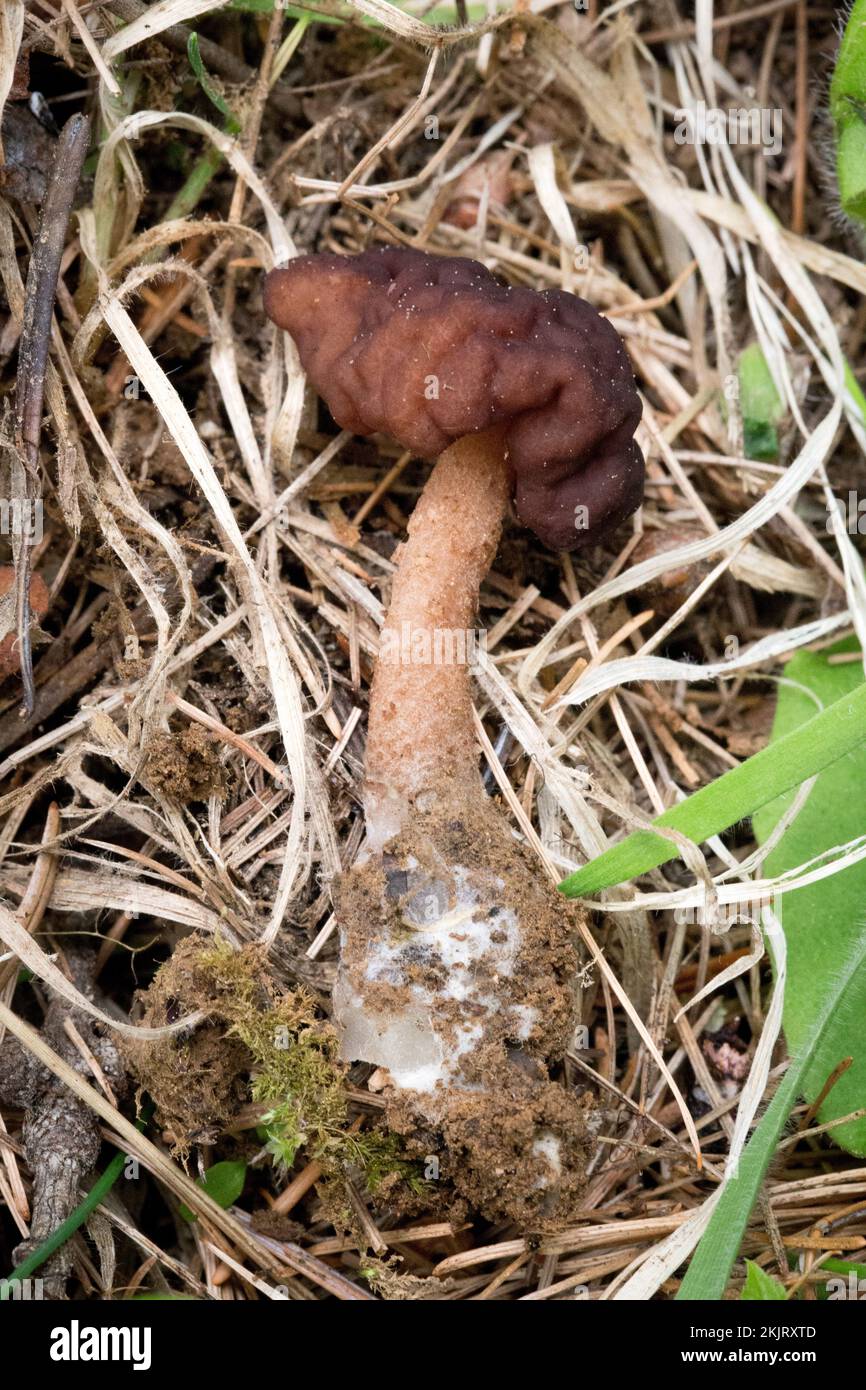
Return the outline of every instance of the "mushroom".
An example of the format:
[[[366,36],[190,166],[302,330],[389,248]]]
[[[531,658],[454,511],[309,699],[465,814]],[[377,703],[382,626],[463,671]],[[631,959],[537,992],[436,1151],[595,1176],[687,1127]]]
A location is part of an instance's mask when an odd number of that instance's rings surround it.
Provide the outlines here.
[[[641,504],[644,464],[633,437],[642,410],[620,337],[591,305],[567,293],[507,287],[477,262],[388,247],[353,256],[301,256],[265,278],[266,314],[294,337],[305,370],[340,426],[361,435],[383,432],[424,458],[438,459],[412,516],[395,575],[370,698],[364,802],[367,835],[364,854],[337,887],[342,956],[333,1000],[345,1058],[386,1068],[390,1119],[484,1214],[535,1229],[569,1220],[583,1192],[589,1106],[549,1078],[574,1036],[575,909],[546,884],[482,789],[473,727],[470,670],[479,637],[473,630],[480,585],[494,557],[510,497],[518,517],[551,547],[570,549],[597,542]]]

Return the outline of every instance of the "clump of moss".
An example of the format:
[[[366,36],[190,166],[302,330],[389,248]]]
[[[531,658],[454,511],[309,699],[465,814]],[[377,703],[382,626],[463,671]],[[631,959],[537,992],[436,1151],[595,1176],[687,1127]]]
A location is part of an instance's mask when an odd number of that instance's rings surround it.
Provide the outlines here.
[[[460,1287],[457,1280],[450,1278],[423,1277],[400,1271],[401,1257],[388,1256],[385,1260],[367,1256],[359,1271],[374,1291],[386,1301],[431,1301],[442,1300]]]
[[[128,1070],[154,1102],[156,1121],[165,1132],[174,1153],[184,1159],[192,1146],[214,1144],[227,1129],[248,1098],[249,1053],[239,1038],[228,1036],[222,1015],[199,964],[201,940],[193,936],[180,943],[169,960],[159,969],[149,988],[136,996],[137,1021],[149,1027],[160,1027],[200,1010],[206,1018],[192,1030],[153,1041],[122,1038],[119,1044]]]
[[[191,937],[180,944],[141,999],[145,1021],[157,1025],[192,1010],[203,1011],[209,1020],[186,1039],[169,1038],[157,1044],[131,1044],[126,1057],[140,1084],[154,1098],[160,1123],[170,1129],[176,1148],[183,1151],[206,1135],[212,1140],[232,1123],[231,1100],[236,1113],[247,1098],[267,1107],[261,1122],[269,1151],[280,1168],[290,1169],[302,1147],[309,1159],[319,1161],[327,1178],[339,1179],[348,1172],[360,1172],[369,1191],[386,1196],[405,1184],[416,1196],[424,1189],[420,1165],[406,1156],[399,1137],[375,1128],[357,1133],[349,1122],[344,1065],[338,1058],[338,1037],[311,993],[302,986],[278,992],[266,969],[263,952],[252,946],[236,951],[226,943]],[[207,1095],[189,1082],[200,1073],[194,1058],[202,1037],[207,1039],[207,1075],[211,1078]]]
[[[262,1008],[257,981],[249,969],[248,951],[236,952],[221,943],[200,955],[201,968],[212,976],[232,1035],[242,1040],[252,1057],[252,1100],[268,1107],[261,1120],[270,1153],[281,1167],[291,1168],[301,1147],[331,1176],[353,1167],[362,1170],[369,1192],[378,1192],[398,1181],[406,1181],[415,1192],[423,1188],[419,1164],[405,1157],[398,1137],[376,1129],[355,1133],[350,1126],[345,1088],[345,1065],[340,1061],[337,1033],[320,1015],[314,997],[302,986],[272,999],[268,1007]]]
[[[268,1148],[280,1166],[291,1167],[301,1146],[320,1163],[341,1147],[348,1124],[343,1068],[338,1059],[336,1034],[328,1022],[320,1017],[314,998],[303,986],[263,1002],[246,951],[235,952],[219,945],[201,954],[200,966],[211,978],[220,995],[222,1012],[232,1036],[239,1038],[251,1056],[252,1100],[268,1107],[261,1123],[268,1135]]]

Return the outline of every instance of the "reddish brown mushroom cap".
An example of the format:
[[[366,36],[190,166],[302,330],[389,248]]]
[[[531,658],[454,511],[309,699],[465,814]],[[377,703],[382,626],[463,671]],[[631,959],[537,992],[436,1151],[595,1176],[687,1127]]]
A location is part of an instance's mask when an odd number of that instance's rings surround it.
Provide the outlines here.
[[[503,426],[517,514],[549,547],[567,549],[594,543],[638,508],[643,495],[644,460],[633,438],[642,411],[623,343],[615,330],[588,302],[562,291],[537,291],[506,286],[477,262],[388,247],[351,257],[326,254],[300,257],[265,277],[264,304],[267,315],[295,338],[305,371],[340,426],[360,435],[383,432],[422,457],[434,458],[461,436]]]

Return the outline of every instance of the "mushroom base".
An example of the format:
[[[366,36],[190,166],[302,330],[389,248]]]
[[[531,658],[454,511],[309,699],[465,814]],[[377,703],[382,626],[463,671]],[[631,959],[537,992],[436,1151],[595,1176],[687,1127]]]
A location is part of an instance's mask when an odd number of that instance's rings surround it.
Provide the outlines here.
[[[482,793],[456,799],[452,783],[425,792],[423,811],[418,808],[384,850],[345,875],[338,886],[337,912],[343,948],[334,999],[345,1061],[366,1061],[386,1070],[388,1120],[429,1161],[488,1219],[511,1219],[527,1230],[549,1229],[572,1221],[585,1186],[585,1164],[594,1126],[592,1102],[575,1096],[550,1078],[550,1068],[562,1060],[575,1032],[578,957],[574,941],[579,910],[549,888]]]

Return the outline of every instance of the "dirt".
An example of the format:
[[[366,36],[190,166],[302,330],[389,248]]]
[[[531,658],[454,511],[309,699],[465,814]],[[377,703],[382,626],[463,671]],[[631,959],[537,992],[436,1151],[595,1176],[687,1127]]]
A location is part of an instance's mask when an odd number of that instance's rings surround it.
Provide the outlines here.
[[[437,1098],[438,1116],[434,1126],[419,1130],[419,1121],[425,1121],[426,1104],[407,1092],[396,1092],[387,1109],[387,1120],[393,1131],[403,1137],[407,1150],[428,1162],[435,1154],[439,1163],[439,1181],[451,1182],[472,1208],[491,1221],[510,1220],[521,1230],[545,1232],[571,1225],[578,1215],[586,1185],[586,1169],[594,1109],[592,1098],[577,1099],[545,1076],[527,1077],[505,1059],[496,1067],[488,1066],[484,1073],[485,1094],[454,1090]],[[548,1166],[532,1149],[542,1133],[553,1133],[559,1142],[561,1173],[555,1186],[547,1186]]]
[[[155,790],[176,801],[185,804],[198,801],[206,801],[213,795],[222,796],[225,791],[225,774],[219,759],[218,746],[213,737],[197,724],[190,724],[178,732],[171,732],[155,736],[149,751],[146,766],[146,777]]]
[[[156,1121],[165,1131],[174,1150],[184,1156],[194,1144],[214,1144],[248,1099],[250,1054],[244,1043],[230,1034],[218,1010],[212,978],[201,966],[202,941],[194,935],[179,943],[169,960],[160,968],[149,988],[137,995],[138,1015],[136,1021],[157,1028],[201,1009],[213,1015],[186,1035],[171,1035],[157,1042],[125,1040],[121,1044],[127,1066],[137,1080],[141,1093],[145,1092],[156,1102]]]
[[[515,917],[521,925],[514,970],[497,976],[488,960],[474,962],[475,983],[487,998],[495,994],[497,1009],[486,1012],[468,1001],[442,998],[438,1024],[445,1036],[465,1025],[467,1016],[483,1019],[482,1037],[460,1060],[460,1078],[425,1095],[391,1086],[385,1089],[386,1123],[401,1156],[377,1188],[377,1201],[389,1207],[411,1195],[415,1212],[464,1203],[490,1220],[509,1220],[525,1231],[547,1231],[574,1222],[585,1189],[587,1157],[597,1119],[591,1098],[577,1096],[552,1077],[572,1038],[575,1021],[574,983],[580,963],[574,940],[579,909],[561,899],[539,876],[538,869],[485,798],[458,813],[452,798],[441,798],[438,808],[419,814],[409,832],[390,844],[386,855],[345,876],[339,886],[339,915],[346,938],[344,967],[358,984],[371,940],[408,934],[401,912],[417,890],[417,876],[425,869],[441,881],[443,861],[462,867],[484,897],[495,943],[497,918]],[[250,1041],[285,1006],[255,949],[219,954],[212,941],[193,936],[181,942],[138,1001],[140,1021],[155,1027],[203,1010],[206,1019],[189,1033],[156,1042],[124,1043],[125,1058],[141,1089],[155,1100],[158,1121],[175,1151],[185,1156],[195,1144],[215,1144],[250,1097],[251,1076],[262,1073],[262,1054]],[[435,993],[442,985],[441,968],[409,939],[412,981]],[[411,986],[367,982],[367,1000],[387,1016],[405,1004]],[[404,1183],[404,1159],[416,1163],[425,1181],[421,1190]],[[513,1006],[532,1011],[533,1026],[515,1035]],[[338,1156],[343,1121],[335,1109],[329,1123]],[[307,1121],[326,1092],[305,1099]],[[289,1084],[268,1097],[272,1106],[291,1093]]]
[[[276,1241],[284,1241],[297,1242],[304,1234],[304,1226],[281,1212],[268,1208],[260,1208],[253,1213],[251,1220],[252,1229],[258,1233]]]
[[[338,1040],[316,997],[303,987],[279,989],[269,971],[265,952],[255,945],[238,949],[195,933],[181,943],[137,1002],[143,1022],[156,1027],[195,1012],[206,1017],[188,1033],[157,1042],[125,1043],[125,1059],[140,1087],[156,1104],[156,1116],[176,1154],[185,1160],[193,1145],[208,1145],[240,1129],[239,1112],[250,1099],[260,1108],[260,1140],[266,1143],[276,1168],[288,1172],[297,1162],[317,1161],[322,1171],[316,1186],[318,1205],[338,1229],[354,1230],[353,1206],[346,1196],[346,1180],[354,1181],[398,1218],[432,1210],[442,1219],[464,1220],[465,1210],[448,1186],[441,1192],[424,1184],[421,1167],[399,1138],[375,1124],[362,1127],[351,1118],[345,1084],[347,1067],[338,1060]]]
[[[406,1009],[420,988],[434,998],[435,1028],[440,1037],[455,1037],[468,1021],[482,1024],[482,1037],[460,1060],[460,1075],[424,1094],[394,1086],[385,1090],[388,1124],[420,1158],[435,1159],[440,1180],[450,1180],[473,1207],[491,1220],[508,1219],[527,1230],[546,1230],[572,1221],[585,1187],[585,1167],[594,1119],[592,1102],[572,1094],[549,1075],[563,1057],[573,1035],[576,1009],[574,985],[580,962],[574,941],[579,909],[563,900],[541,877],[537,866],[517,842],[488,800],[480,795],[462,808],[455,805],[453,789],[443,788],[432,810],[417,813],[406,830],[387,845],[386,852],[347,874],[338,885],[337,913],[343,935],[343,971],[350,986],[383,1021]],[[497,941],[496,918],[520,922],[518,953],[511,971],[497,974],[495,954],[473,962],[473,992],[497,1004],[495,1010],[445,996],[442,960],[426,946],[423,932],[415,945],[405,914],[423,881],[441,886],[449,876],[446,866],[460,866],[485,904],[493,942]],[[395,950],[401,941],[407,944],[400,956],[402,975],[398,983],[368,979],[367,966],[378,950]],[[553,1180],[543,1144],[556,1140],[559,1171]],[[522,1037],[514,1029],[515,1006],[534,1022]]]

